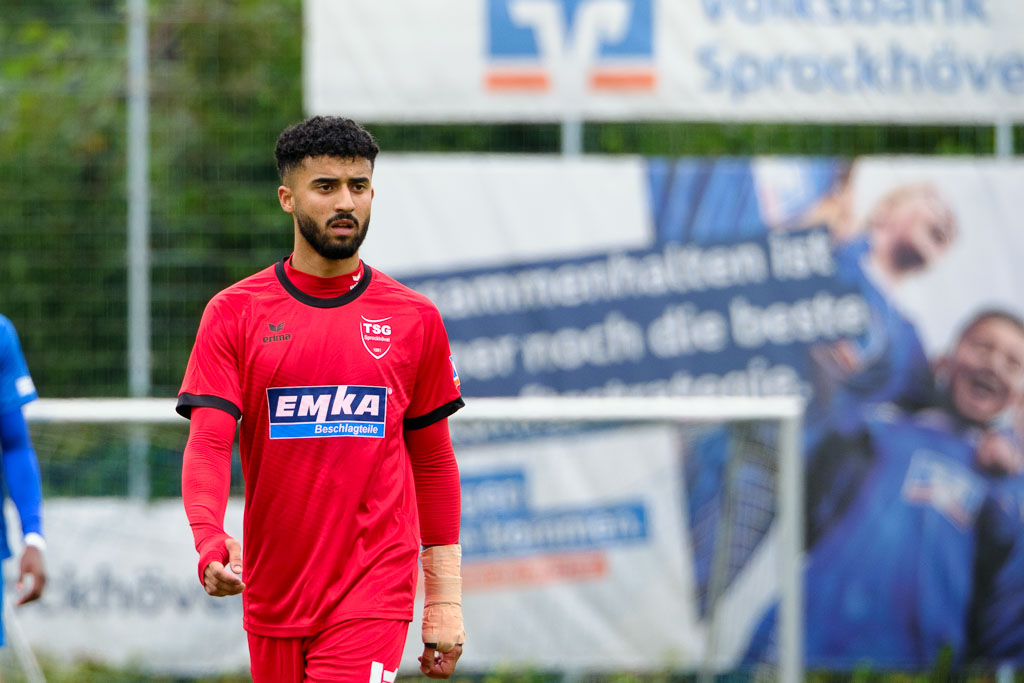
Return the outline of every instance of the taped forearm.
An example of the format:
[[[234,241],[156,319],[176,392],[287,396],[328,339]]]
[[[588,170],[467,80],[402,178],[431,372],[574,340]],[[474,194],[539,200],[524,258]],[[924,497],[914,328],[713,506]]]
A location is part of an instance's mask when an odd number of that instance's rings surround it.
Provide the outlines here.
[[[425,595],[422,628],[422,641],[426,644],[432,644],[435,649],[441,652],[448,652],[456,645],[464,644],[465,636],[461,606],[462,592],[461,565],[461,545],[454,544],[425,547],[421,552],[421,559],[424,575],[424,591]]]
[[[223,528],[224,516],[229,496],[231,453],[235,430],[234,416],[215,408],[197,408],[192,411],[190,430],[183,457],[182,484],[182,496],[185,509],[193,534],[196,549],[200,554],[199,577],[202,583],[204,568],[212,561],[227,562],[227,551],[223,542],[228,537]]]

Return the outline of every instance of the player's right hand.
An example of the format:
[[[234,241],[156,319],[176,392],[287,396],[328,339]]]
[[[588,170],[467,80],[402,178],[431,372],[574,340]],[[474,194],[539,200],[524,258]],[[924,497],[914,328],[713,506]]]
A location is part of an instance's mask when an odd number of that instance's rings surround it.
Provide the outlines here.
[[[209,595],[219,597],[240,594],[246,586],[241,579],[242,567],[241,547],[238,541],[229,537],[223,541],[228,554],[228,562],[227,566],[217,561],[210,562],[203,571],[204,587]]]
[[[463,645],[458,644],[445,652],[438,651],[430,644],[425,644],[423,654],[418,657],[421,672],[427,677],[437,679],[446,679],[451,677],[455,670],[457,662],[463,651]]]

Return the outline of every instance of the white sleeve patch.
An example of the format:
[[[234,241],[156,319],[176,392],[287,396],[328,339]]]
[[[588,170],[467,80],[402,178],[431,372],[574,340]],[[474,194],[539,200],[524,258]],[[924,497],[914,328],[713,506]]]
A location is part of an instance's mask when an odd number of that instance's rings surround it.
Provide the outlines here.
[[[30,376],[26,375],[18,378],[15,383],[16,389],[20,397],[28,396],[36,392],[34,384]]]

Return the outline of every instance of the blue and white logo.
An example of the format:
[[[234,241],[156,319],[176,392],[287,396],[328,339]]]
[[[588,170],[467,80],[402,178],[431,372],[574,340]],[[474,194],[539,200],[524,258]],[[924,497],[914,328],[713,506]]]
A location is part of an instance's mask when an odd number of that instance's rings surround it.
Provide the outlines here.
[[[902,495],[905,500],[922,505],[930,505],[963,530],[972,526],[984,500],[987,487],[983,478],[969,468],[943,454],[920,448],[913,453],[902,488]]]
[[[486,80],[490,91],[526,90],[543,91],[552,89],[558,81],[572,80],[574,84],[563,83],[563,87],[584,87],[590,90],[650,90],[654,86],[653,63],[653,0],[488,0],[488,55],[492,64]]]
[[[385,434],[386,404],[387,391],[385,387],[346,385],[330,386],[267,388],[270,438],[315,438],[345,436],[383,438]]]

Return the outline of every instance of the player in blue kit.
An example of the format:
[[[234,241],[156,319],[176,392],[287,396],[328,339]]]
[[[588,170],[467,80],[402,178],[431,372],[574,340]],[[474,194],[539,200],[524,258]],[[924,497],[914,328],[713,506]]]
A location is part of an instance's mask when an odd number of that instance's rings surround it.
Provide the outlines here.
[[[1004,413],[1021,400],[1024,383],[1024,324],[1011,314],[987,310],[975,316],[966,327],[952,353],[937,366],[937,393],[932,406],[911,412],[889,404],[875,404],[862,410],[856,425],[846,420],[825,436],[808,463],[808,558],[805,570],[805,643],[808,666],[847,669],[865,662],[881,667],[920,669],[932,666],[945,647],[960,661],[969,653],[968,623],[976,590],[976,560],[991,531],[987,523],[999,477],[977,467],[977,445]],[[746,659],[753,662],[773,659],[774,611],[762,622],[753,639]]]
[[[796,165],[810,187],[831,176],[834,187],[810,207],[806,196],[787,198],[788,182],[772,188],[773,174],[763,173],[755,179],[765,223],[773,230],[791,230],[826,226],[832,241],[836,284],[862,294],[868,313],[866,329],[858,336],[808,346],[807,374],[812,393],[805,414],[804,451],[815,450],[830,429],[856,430],[863,405],[890,401],[922,404],[930,398],[932,371],[915,327],[892,298],[892,292],[913,276],[935,265],[948,251],[957,238],[958,226],[953,210],[934,186],[923,182],[898,185],[877,201],[863,221],[854,220],[848,170],[811,169],[802,162]],[[722,494],[726,463],[733,452],[728,431],[722,428],[697,444],[685,460],[688,514],[694,546],[694,564],[702,615],[708,607],[714,548],[719,542],[718,528],[725,503]],[[752,503],[751,510],[771,509],[774,474],[758,462],[743,462],[731,484],[736,499]],[[727,587],[767,532],[772,520],[770,515],[760,515],[731,530],[732,535],[744,534],[743,544],[729,551],[729,568],[722,580]],[[857,462],[834,462],[828,481],[837,482],[856,475]],[[771,426],[761,426],[766,441],[772,442]],[[784,179],[792,175],[784,170],[774,175]]]
[[[986,446],[995,445],[991,448],[979,448],[978,465],[995,476],[989,503],[979,523],[979,540],[976,564],[975,591],[971,619],[969,624],[970,660],[995,664],[1006,662],[1024,663],[1024,456],[1021,449],[1021,424],[1015,420],[1013,426],[1005,425],[986,439]]]
[[[969,660],[989,663],[1024,662],[1024,475],[1010,475],[995,484],[991,501],[979,523],[980,531],[975,580],[975,595],[968,629],[969,641]]]
[[[847,415],[855,415],[860,405],[885,401],[926,400],[931,377],[929,364],[915,327],[892,299],[893,291],[909,278],[929,268],[945,254],[956,239],[958,227],[952,210],[932,185],[921,183],[898,186],[875,204],[861,229],[855,230],[847,224],[849,208],[838,208],[829,228],[836,245],[834,252],[837,279],[861,291],[870,312],[867,330],[856,338],[812,346],[811,353],[815,400],[809,406],[808,419],[812,424],[822,418],[835,420]],[[834,200],[841,206],[844,200],[840,197]]]
[[[38,464],[22,409],[24,405],[36,399],[37,393],[26,364],[15,328],[8,318],[0,315],[0,452],[2,456],[3,484],[18,510],[25,547],[21,557],[17,589],[21,593],[17,600],[18,606],[38,599],[42,594],[46,581],[43,553],[46,545],[42,535],[41,512],[42,495]],[[12,552],[8,545],[4,517],[0,514],[0,560],[12,557]],[[3,641],[3,632],[0,628],[0,645]]]

